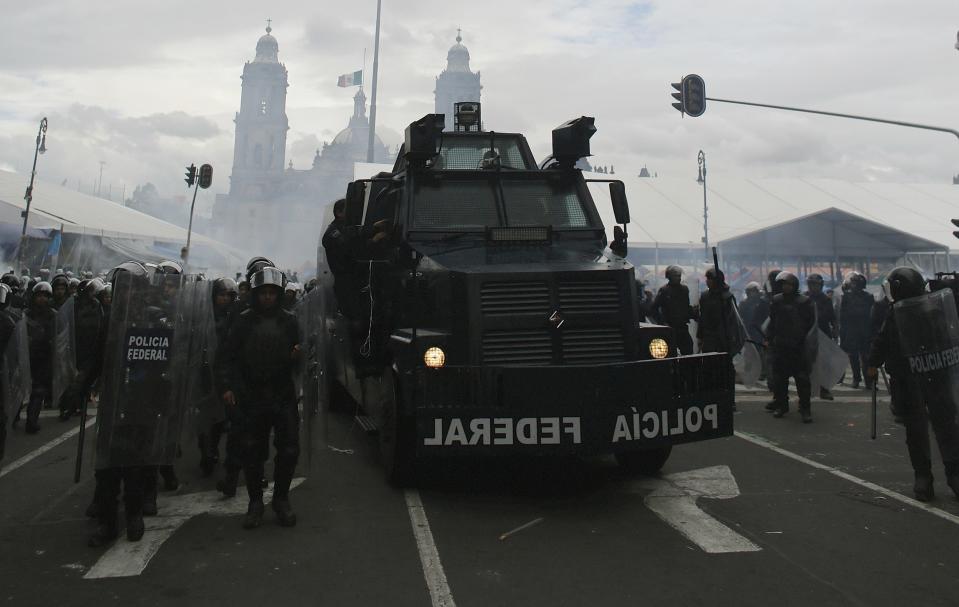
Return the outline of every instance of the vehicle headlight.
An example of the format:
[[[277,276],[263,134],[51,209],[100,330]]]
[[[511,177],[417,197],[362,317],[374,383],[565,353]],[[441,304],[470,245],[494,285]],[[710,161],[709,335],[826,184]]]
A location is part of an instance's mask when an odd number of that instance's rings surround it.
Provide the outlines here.
[[[655,338],[650,341],[649,346],[649,351],[651,356],[656,359],[662,359],[667,357],[669,353],[669,348],[666,340],[659,338]]]
[[[429,348],[425,351],[423,359],[426,366],[430,368],[442,368],[445,364],[445,353],[441,348],[433,346]]]

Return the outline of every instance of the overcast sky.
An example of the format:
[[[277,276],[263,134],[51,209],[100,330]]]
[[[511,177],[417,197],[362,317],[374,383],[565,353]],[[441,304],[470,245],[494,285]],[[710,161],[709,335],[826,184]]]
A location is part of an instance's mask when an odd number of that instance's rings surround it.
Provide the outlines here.
[[[712,103],[702,118],[684,120],[670,105],[670,83],[693,71],[704,76],[711,96],[856,113],[959,128],[959,51],[955,49],[959,1],[809,0],[802,2],[735,0],[593,0],[482,0],[383,0],[378,122],[388,143],[397,143],[405,124],[433,110],[434,77],[443,69],[459,25],[475,69],[482,71],[484,124],[488,129],[526,132],[539,159],[549,153],[550,129],[573,116],[595,115],[598,132],[591,143],[596,163],[635,173],[644,165],[662,175],[696,178],[696,151],[705,149],[711,174],[836,177],[841,179],[948,183],[959,170],[959,140],[946,134]],[[336,88],[337,75],[362,68],[364,47],[371,51],[376,0],[249,1],[38,0],[5,4],[0,54],[0,168],[29,172],[38,119],[49,116],[48,151],[38,166],[41,178],[88,188],[105,160],[104,188],[154,181],[164,195],[185,193],[181,166],[211,161],[216,168],[214,190],[225,191],[232,159],[233,113],[239,109],[240,74],[269,18],[290,78],[287,110],[290,122],[287,155],[299,169],[308,167],[318,143],[332,138],[349,121],[355,89]]]

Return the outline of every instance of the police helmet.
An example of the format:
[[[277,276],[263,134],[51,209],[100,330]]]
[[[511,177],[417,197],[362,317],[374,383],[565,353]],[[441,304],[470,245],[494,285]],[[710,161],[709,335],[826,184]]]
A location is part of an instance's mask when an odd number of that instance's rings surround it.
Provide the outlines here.
[[[80,280],[78,285],[77,286],[77,292],[81,293],[85,292],[85,291],[88,286],[91,280],[85,279],[84,280]]]
[[[8,286],[12,293],[16,293],[18,291],[22,288],[21,282],[14,273],[9,273],[0,277],[0,284],[4,284]]]
[[[56,274],[50,283],[51,287],[56,287],[61,285],[65,287],[69,287],[69,278],[64,274]]]
[[[300,291],[300,287],[299,283],[293,281],[289,281],[284,289],[288,292],[292,292],[296,293]]]
[[[181,275],[183,272],[182,266],[177,262],[169,260],[165,260],[158,264],[156,270],[157,274],[172,275]]]
[[[53,293],[53,289],[50,283],[45,281],[40,281],[35,284],[31,290],[31,294],[35,296],[39,294],[44,293],[52,297]]]
[[[752,281],[746,285],[745,290],[746,293],[749,293],[753,291],[758,292],[760,291],[760,286],[758,282]]]
[[[846,279],[851,287],[856,288],[863,289],[866,287],[867,281],[864,275],[858,272],[854,271],[847,275]]]
[[[149,279],[149,273],[145,265],[134,261],[128,261],[120,264],[111,270],[109,274],[109,284],[115,284],[118,276],[119,275],[127,273],[131,274],[134,278]]]
[[[75,274],[72,271],[68,270],[65,273],[65,274],[69,280],[70,279],[74,278]]]
[[[216,296],[225,293],[231,293],[235,296],[238,290],[236,282],[230,278],[226,277],[216,279],[213,284],[213,294]]]
[[[265,268],[274,268],[275,266],[272,261],[264,258],[251,261],[251,266],[247,270],[246,277],[248,282],[250,282],[252,287],[252,276],[257,272]]]
[[[9,296],[11,295],[11,290],[9,286],[3,283],[0,283],[0,308],[5,308],[9,300]]]
[[[824,284],[824,278],[819,273],[810,274],[807,278],[807,284],[812,283]]]
[[[898,301],[922,294],[925,290],[925,280],[921,274],[915,269],[908,267],[895,267],[888,275],[884,283],[884,288],[889,298],[893,301]]]
[[[102,302],[105,297],[112,297],[112,283],[107,282],[103,284],[102,288],[96,293],[97,298]]]
[[[683,275],[683,270],[680,266],[676,265],[671,265],[666,268],[665,272],[665,276],[668,280],[673,274],[680,277]]]
[[[793,287],[795,292],[798,292],[799,286],[799,279],[792,273],[787,271],[783,271],[776,276],[775,283],[778,287],[778,292],[782,293],[782,285],[787,284],[791,284]]]
[[[775,294],[779,292],[776,283],[776,279],[783,270],[777,269],[772,269],[767,275],[767,280],[765,286],[767,292]]]
[[[68,282],[68,284],[69,288],[74,289],[79,289],[81,282],[79,279],[75,278],[70,278]]]
[[[39,270],[39,275],[43,281],[48,281],[50,278],[51,273],[49,269],[43,268]]]
[[[266,262],[267,266],[271,267],[275,267],[275,265],[272,261],[265,257],[261,256],[255,256],[249,260],[246,266],[246,269],[248,273],[253,270],[255,265],[261,262]]]
[[[104,287],[104,282],[99,278],[94,278],[89,280],[85,281],[87,285],[81,286],[80,291],[84,293],[85,295],[88,294],[93,296],[97,296]]]
[[[250,279],[250,286],[253,291],[261,287],[268,286],[273,286],[278,287],[281,291],[285,290],[287,283],[287,279],[284,273],[274,267],[265,267],[255,272]]]
[[[714,267],[709,267],[705,273],[705,277],[708,279],[724,281],[725,277],[723,271],[719,270]]]

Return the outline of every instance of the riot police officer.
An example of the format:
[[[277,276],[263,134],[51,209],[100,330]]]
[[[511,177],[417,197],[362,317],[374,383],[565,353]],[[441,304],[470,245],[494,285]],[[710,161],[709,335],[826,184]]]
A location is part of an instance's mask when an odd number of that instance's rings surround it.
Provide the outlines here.
[[[875,382],[878,366],[885,365],[889,378],[889,386],[893,409],[901,413],[905,424],[907,448],[914,471],[914,494],[917,500],[928,501],[934,498],[931,450],[928,428],[931,421],[944,465],[947,484],[959,498],[959,430],[955,390],[959,375],[955,366],[938,369],[924,368],[923,364],[912,364],[909,357],[922,360],[915,352],[929,351],[936,355],[945,346],[959,346],[959,335],[948,320],[955,312],[944,307],[937,308],[929,304],[938,300],[919,301],[924,296],[925,282],[921,274],[912,268],[898,267],[891,271],[886,281],[887,294],[894,304],[872,344],[868,359],[867,375]],[[954,297],[938,299],[950,307],[955,308]],[[927,343],[929,339],[942,341],[935,344]],[[922,343],[904,343],[904,338],[914,341]]]
[[[681,355],[688,355],[693,353],[693,345],[688,326],[689,321],[695,318],[694,310],[690,304],[688,287],[681,282],[683,273],[682,267],[671,265],[665,269],[665,276],[668,282],[659,289],[651,307],[651,314],[661,322],[673,328],[675,342]]]
[[[815,323],[815,308],[812,300],[798,292],[800,287],[798,278],[790,272],[782,272],[776,277],[777,289],[781,292],[774,296],[771,304],[767,336],[770,353],[774,387],[775,417],[780,418],[788,412],[788,385],[790,376],[795,379],[799,400],[800,414],[804,423],[812,422],[810,397],[810,371],[811,362],[805,352],[806,338]]]
[[[39,432],[39,414],[44,405],[49,405],[52,393],[54,341],[56,326],[56,313],[51,306],[54,293],[49,283],[39,282],[32,289],[30,304],[26,312],[29,343],[31,373],[33,384],[27,410],[26,432],[32,434]]]
[[[100,346],[104,324],[103,312],[96,295],[103,285],[99,279],[84,281],[83,289],[79,291],[74,303],[74,318],[77,373],[61,397],[59,405],[61,420],[67,420],[83,406],[97,378],[100,358],[98,350]]]
[[[697,336],[700,352],[726,352],[729,356],[729,390],[735,390],[735,370],[731,358],[740,352],[745,342],[746,336],[738,317],[736,300],[725,281],[724,274],[715,268],[709,268],[706,272],[707,290],[701,294],[699,305],[699,321],[697,329]],[[733,411],[737,410],[734,402]]]
[[[828,338],[833,339],[838,338],[838,324],[836,319],[832,301],[824,292],[824,280],[821,274],[814,273],[807,276],[807,290],[804,294],[815,304],[817,316],[818,329],[824,333]],[[834,400],[832,393],[826,386],[820,386],[820,398],[827,400]]]
[[[219,396],[223,392],[214,388],[212,391],[215,396],[215,401],[204,404],[214,410],[201,417],[203,424],[198,430],[198,436],[201,459],[200,465],[204,476],[210,476],[219,460],[219,445],[221,438],[226,432],[228,422],[222,401]],[[212,308],[217,347],[225,346],[232,318],[233,308],[237,298],[237,286],[235,281],[229,278],[221,278],[213,281],[212,294]],[[228,437],[227,448],[227,466],[238,469],[239,465],[236,461],[236,454],[231,452],[231,442]],[[210,360],[203,363],[211,365],[211,370],[215,368],[215,360]]]
[[[0,360],[3,364],[14,363],[18,361],[8,361],[2,356],[14,332],[16,325],[16,319],[8,312],[11,290],[7,284],[0,283]],[[4,457],[7,428],[7,407],[15,405],[19,407],[19,403],[7,403],[6,398],[9,391],[6,386],[0,386],[0,423],[0,462]],[[8,376],[6,369],[2,369],[5,383]]]
[[[52,308],[58,310],[69,297],[70,296],[69,287],[70,279],[64,274],[57,274],[50,283],[53,291],[52,300],[50,304]]]
[[[263,477],[263,454],[268,448],[269,434],[273,431],[276,450],[272,507],[280,525],[293,526],[297,521],[290,502],[289,491],[299,454],[299,416],[293,375],[300,352],[298,323],[295,316],[282,308],[280,300],[286,284],[286,276],[276,268],[265,267],[251,276],[251,306],[240,314],[233,324],[224,353],[225,361],[221,383],[224,388],[223,399],[238,423],[235,429],[241,441],[244,473],[250,502],[243,526],[248,529],[260,527],[264,511],[262,486],[253,480]]]
[[[853,388],[859,388],[862,381],[862,369],[865,364],[869,349],[870,333],[870,318],[875,299],[865,290],[866,284],[866,277],[857,272],[852,272],[848,277],[848,291],[843,295],[840,305],[839,327],[840,335],[840,346],[848,354],[853,376]],[[866,379],[866,388],[871,388],[871,380]]]

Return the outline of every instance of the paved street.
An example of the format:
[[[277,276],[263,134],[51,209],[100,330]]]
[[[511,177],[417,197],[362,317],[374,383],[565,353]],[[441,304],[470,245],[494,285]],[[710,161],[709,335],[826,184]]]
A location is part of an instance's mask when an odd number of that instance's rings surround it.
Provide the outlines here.
[[[122,605],[278,604],[299,605],[901,605],[956,605],[959,598],[959,503],[945,485],[936,454],[937,499],[927,507],[911,501],[911,476],[901,427],[893,424],[885,397],[879,404],[879,439],[869,440],[869,392],[839,386],[834,402],[813,401],[814,424],[802,425],[795,410],[779,421],[763,410],[768,394],[741,389],[735,437],[676,448],[660,479],[626,478],[610,458],[556,462],[503,460],[461,461],[431,470],[429,482],[416,491],[396,491],[383,482],[374,439],[346,414],[323,418],[314,433],[312,463],[302,460],[292,498],[300,519],[296,529],[283,529],[270,522],[254,532],[240,529],[246,499],[221,500],[213,491],[213,479],[200,479],[195,450],[189,445],[178,465],[183,485],[176,494],[161,497],[161,516],[148,520],[148,534],[138,546],[121,539],[109,550],[85,547],[93,523],[83,516],[94,487],[90,473],[77,486],[72,483],[76,436],[55,442],[77,426],[46,417],[37,437],[14,430],[0,477],[0,568],[4,580],[0,601],[11,605],[82,604],[111,599]]]

